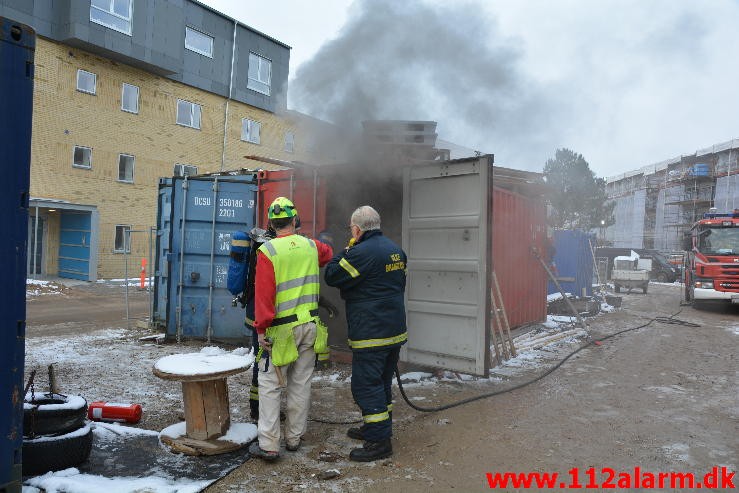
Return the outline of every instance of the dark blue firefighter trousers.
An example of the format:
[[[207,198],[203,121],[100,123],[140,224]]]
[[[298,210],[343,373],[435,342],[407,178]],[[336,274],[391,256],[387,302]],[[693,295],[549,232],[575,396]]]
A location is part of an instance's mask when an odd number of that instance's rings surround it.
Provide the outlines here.
[[[399,357],[400,347],[371,351],[353,352],[351,389],[353,397],[362,412],[364,424],[362,428],[364,439],[368,441],[382,441],[392,436],[392,380]]]

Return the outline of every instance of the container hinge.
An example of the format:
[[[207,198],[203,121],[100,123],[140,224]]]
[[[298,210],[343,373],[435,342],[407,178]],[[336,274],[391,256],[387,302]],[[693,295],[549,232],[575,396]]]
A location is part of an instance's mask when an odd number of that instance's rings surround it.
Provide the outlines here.
[[[212,185],[212,189],[214,192],[218,192],[219,190],[219,185],[217,180],[215,181],[214,181]]]

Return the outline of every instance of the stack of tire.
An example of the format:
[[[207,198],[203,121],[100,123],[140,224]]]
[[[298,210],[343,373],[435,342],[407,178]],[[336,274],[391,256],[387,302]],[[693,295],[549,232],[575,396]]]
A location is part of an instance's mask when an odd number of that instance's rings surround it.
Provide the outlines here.
[[[24,436],[22,454],[22,468],[24,476],[43,474],[50,471],[57,471],[78,465],[88,459],[92,445],[92,427],[86,423],[87,403],[83,397],[76,395],[65,395],[54,393],[29,393],[24,400]]]

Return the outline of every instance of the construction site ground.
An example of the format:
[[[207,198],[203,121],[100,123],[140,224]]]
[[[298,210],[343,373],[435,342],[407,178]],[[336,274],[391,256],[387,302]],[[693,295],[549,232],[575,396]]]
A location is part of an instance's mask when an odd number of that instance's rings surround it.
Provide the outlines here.
[[[376,491],[380,492],[489,491],[487,472],[557,472],[563,484],[570,484],[572,468],[580,469],[580,484],[587,484],[586,468],[595,467],[598,484],[608,479],[600,470],[611,467],[614,471],[691,472],[700,478],[715,466],[736,470],[739,463],[739,306],[726,304],[697,310],[680,304],[680,286],[652,284],[648,294],[623,294],[623,308],[588,319],[594,339],[646,323],[654,316],[670,316],[701,325],[697,327],[654,322],[582,350],[553,373],[521,389],[437,413],[418,413],[405,404],[395,387],[393,458],[365,464],[348,462],[349,451],[361,443],[345,437],[347,426],[310,421],[301,449],[295,453],[282,450],[279,461],[268,464],[254,457],[206,489],[207,493],[297,491]],[[144,407],[144,418],[137,426],[157,431],[183,418],[181,385],[154,377],[151,370],[154,361],[168,354],[198,351],[206,343],[157,344],[139,339],[153,333],[143,324],[126,320],[121,286],[100,283],[81,285],[29,296],[26,350],[26,377],[33,368],[39,370],[38,386],[43,388],[45,366],[54,362],[59,383],[64,391],[83,395],[90,402],[96,400],[138,402]],[[587,341],[570,338],[515,359],[484,379],[449,373],[414,373],[409,375],[408,394],[416,405],[435,406],[513,386],[536,377]],[[335,364],[314,376],[311,418],[330,421],[351,421],[360,417],[350,395],[350,366]],[[247,422],[250,373],[228,378],[233,422]],[[133,288],[129,297],[129,317],[142,318],[148,314],[148,293]],[[566,323],[549,330],[568,330]],[[508,486],[504,491],[525,491]]]

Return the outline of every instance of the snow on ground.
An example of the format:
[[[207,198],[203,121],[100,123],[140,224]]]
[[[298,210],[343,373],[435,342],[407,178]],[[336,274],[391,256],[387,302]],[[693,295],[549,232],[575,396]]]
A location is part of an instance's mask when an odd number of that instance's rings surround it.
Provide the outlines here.
[[[231,423],[230,427],[226,434],[217,439],[239,444],[246,444],[257,438],[257,426],[251,423]],[[174,439],[184,436],[186,433],[186,422],[180,422],[167,427],[159,435]]]
[[[93,433],[97,436],[103,439],[115,436],[130,435],[160,436],[158,432],[151,430],[122,425],[119,423],[114,423],[94,422],[90,424],[93,426]]]
[[[125,493],[136,492],[159,493],[196,493],[205,488],[211,481],[174,480],[155,476],[142,478],[130,477],[118,477],[108,478],[100,476],[80,473],[77,468],[70,468],[56,472],[52,472],[26,480],[25,485],[42,489],[47,493]],[[24,486],[24,492],[28,490]]]
[[[734,326],[728,327],[727,326],[727,331],[735,335],[739,335],[739,325]]]
[[[26,297],[32,297],[44,295],[57,295],[62,294],[65,288],[64,286],[55,282],[35,279],[26,279]]]

